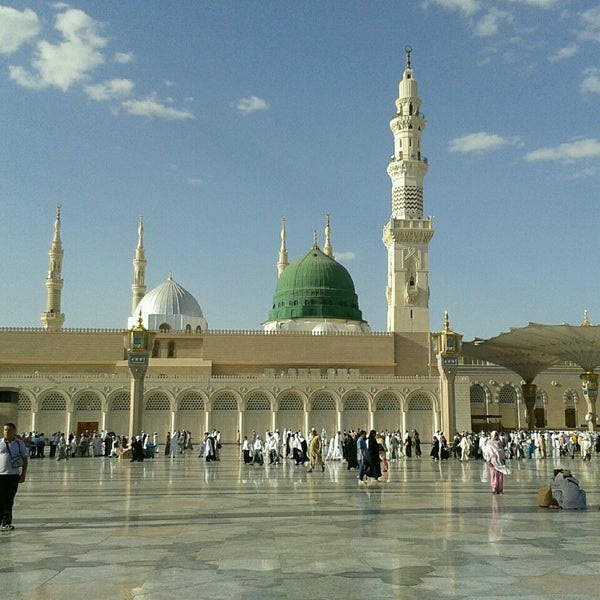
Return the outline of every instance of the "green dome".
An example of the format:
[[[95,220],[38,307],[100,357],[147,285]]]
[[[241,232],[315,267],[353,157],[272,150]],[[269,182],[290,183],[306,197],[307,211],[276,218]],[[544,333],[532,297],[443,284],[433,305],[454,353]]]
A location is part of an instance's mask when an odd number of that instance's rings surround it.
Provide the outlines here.
[[[273,302],[273,306],[269,313],[269,321],[304,318],[326,318],[362,321],[362,313],[359,308],[353,280],[346,268],[321,251],[318,247],[314,247],[305,255],[287,267],[279,278]]]

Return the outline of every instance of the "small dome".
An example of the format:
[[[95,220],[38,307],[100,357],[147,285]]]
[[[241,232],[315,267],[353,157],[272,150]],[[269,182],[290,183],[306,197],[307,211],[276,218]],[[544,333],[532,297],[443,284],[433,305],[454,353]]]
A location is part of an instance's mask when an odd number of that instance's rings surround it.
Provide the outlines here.
[[[168,280],[146,294],[139,303],[134,314],[129,320],[129,327],[136,323],[141,312],[143,325],[150,330],[168,330],[185,331],[198,333],[206,330],[208,325],[198,302],[192,295],[169,276]]]
[[[161,284],[146,294],[136,309],[137,314],[141,310],[142,316],[152,314],[177,315],[182,315],[192,317],[203,318],[203,313],[199,304],[193,296],[169,276],[166,282]]]
[[[273,302],[273,306],[269,313],[268,321],[278,321],[284,319],[325,319],[329,318],[362,322],[362,317],[353,281],[345,267],[323,252],[315,245],[308,253],[287,267],[279,278]]]

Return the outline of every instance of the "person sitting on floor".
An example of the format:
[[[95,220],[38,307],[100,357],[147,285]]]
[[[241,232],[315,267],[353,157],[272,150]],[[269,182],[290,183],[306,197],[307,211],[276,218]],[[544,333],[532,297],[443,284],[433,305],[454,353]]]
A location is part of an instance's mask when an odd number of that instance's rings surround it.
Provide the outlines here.
[[[568,469],[555,469],[553,477],[550,482],[553,501],[550,507],[555,506],[565,509],[582,509],[586,508],[586,492],[579,487],[579,482]]]

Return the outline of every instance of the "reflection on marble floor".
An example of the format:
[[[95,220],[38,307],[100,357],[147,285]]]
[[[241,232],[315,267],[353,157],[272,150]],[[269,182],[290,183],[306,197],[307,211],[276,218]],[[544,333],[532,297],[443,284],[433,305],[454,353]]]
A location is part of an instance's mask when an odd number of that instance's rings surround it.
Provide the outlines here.
[[[193,455],[171,460],[162,456],[138,464],[102,458],[55,462],[47,458],[30,461],[29,481],[21,486],[15,505],[15,531],[0,533],[0,600],[96,600],[236,599],[395,598],[426,599],[457,598],[598,599],[600,595],[600,517],[600,457],[589,463],[570,459],[513,461],[503,497],[491,495],[483,462],[434,462],[424,458],[391,463],[388,482],[362,487],[342,463],[327,463],[325,472],[306,473],[306,468],[286,464],[275,467],[243,466],[236,446],[224,447],[220,463],[207,463]],[[553,511],[536,507],[536,492],[557,465],[570,467],[589,496],[587,511]]]

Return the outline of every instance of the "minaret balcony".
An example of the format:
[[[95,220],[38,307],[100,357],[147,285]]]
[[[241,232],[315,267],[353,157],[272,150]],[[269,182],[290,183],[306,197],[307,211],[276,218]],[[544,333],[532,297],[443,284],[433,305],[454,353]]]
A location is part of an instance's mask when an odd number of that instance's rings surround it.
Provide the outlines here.
[[[400,152],[398,156],[393,156],[395,155],[390,156],[389,163],[393,163],[398,161],[407,160],[419,161],[428,164],[428,160],[427,157],[421,156],[417,154],[412,154],[405,157],[403,152]]]

